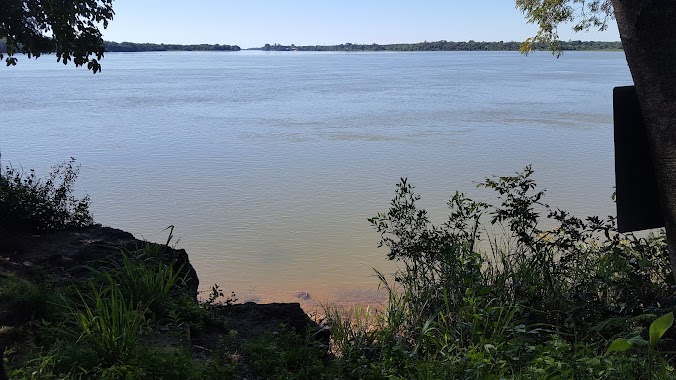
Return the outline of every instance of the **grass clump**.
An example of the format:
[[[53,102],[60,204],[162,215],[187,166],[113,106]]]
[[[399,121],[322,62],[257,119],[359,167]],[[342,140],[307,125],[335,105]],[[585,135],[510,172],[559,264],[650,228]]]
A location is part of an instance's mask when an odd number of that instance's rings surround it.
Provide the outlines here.
[[[258,375],[271,380],[306,380],[337,379],[337,369],[334,362],[328,360],[327,349],[319,342],[309,337],[305,337],[283,328],[278,332],[265,334],[245,344],[244,349],[251,361],[252,366]]]
[[[220,364],[216,361],[204,361],[194,360],[189,350],[177,348],[168,348],[157,345],[147,347],[138,347],[135,358],[129,361],[129,367],[133,368],[137,368],[137,376],[130,378],[149,379],[184,380],[185,379],[206,380],[211,379],[216,380],[233,378],[234,372],[234,368]]]
[[[405,178],[400,182],[389,210],[369,220],[382,236],[381,245],[389,249],[388,258],[399,263],[399,269],[391,278],[379,273],[381,283],[388,294],[388,302],[381,311],[373,312],[365,329],[363,313],[351,316],[328,310],[328,322],[333,332],[333,350],[338,355],[343,378],[360,379],[501,379],[505,378],[526,379],[573,378],[579,379],[674,378],[673,357],[664,349],[673,343],[673,332],[666,332],[660,343],[624,352],[608,349],[614,339],[647,334],[648,326],[659,317],[673,310],[673,281],[663,233],[641,237],[616,232],[613,218],[603,220],[597,217],[580,219],[544,203],[544,191],[539,191],[528,166],[524,171],[513,176],[486,179],[480,186],[495,191],[500,202],[496,205],[474,201],[457,192],[449,202],[449,218],[441,225],[432,225],[426,211],[417,207],[418,196]]]
[[[150,344],[138,345],[133,349],[125,360],[106,364],[102,363],[94,350],[85,345],[62,342],[58,345],[53,346],[50,351],[34,353],[34,358],[23,362],[21,367],[9,371],[11,379],[108,379],[112,380],[133,379],[161,379],[174,380],[229,379],[233,378],[234,372],[233,368],[214,361],[194,359],[190,350],[173,347],[167,347],[160,344]]]
[[[70,316],[69,320],[73,322],[71,331],[78,336],[77,341],[87,344],[95,350],[104,363],[114,363],[126,359],[130,353],[136,346],[145,323],[145,306],[126,299],[116,284],[112,283],[109,287],[97,287],[91,283],[89,295],[85,297],[78,291],[80,304],[70,308]]]
[[[79,173],[79,166],[75,166],[75,158],[55,166],[46,180],[38,178],[33,169],[26,172],[10,167],[5,168],[4,172],[0,173],[0,228],[13,232],[42,232],[73,228],[84,227],[93,224],[93,220],[90,210],[90,198],[86,196],[82,198],[75,197],[73,193],[73,185]]]
[[[185,263],[179,264],[167,254],[167,248],[171,242],[172,236],[171,231],[165,245],[147,243],[135,250],[121,249],[119,256],[110,259],[104,264],[104,268],[94,271],[102,281],[115,285],[123,295],[134,303],[144,305],[156,318],[167,317],[175,307],[176,300],[181,300],[187,288],[187,274],[184,270]]]
[[[10,273],[0,273],[0,313],[0,326],[13,324],[19,321],[23,321],[39,319],[45,316],[49,308],[48,301],[49,297],[45,296],[45,290],[43,286],[28,281]]]

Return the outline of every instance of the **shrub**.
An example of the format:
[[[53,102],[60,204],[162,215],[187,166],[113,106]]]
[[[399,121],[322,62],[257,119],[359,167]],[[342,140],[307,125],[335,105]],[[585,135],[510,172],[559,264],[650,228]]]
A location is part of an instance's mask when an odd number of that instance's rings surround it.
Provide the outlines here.
[[[496,191],[501,202],[496,206],[475,202],[458,193],[449,201],[450,217],[442,226],[432,226],[425,211],[415,207],[419,198],[404,178],[397,188],[397,192],[389,211],[369,220],[382,235],[381,245],[389,248],[388,258],[403,264],[403,268],[395,274],[395,282],[406,299],[406,306],[413,308],[411,315],[423,321],[444,309],[461,310],[467,296],[498,300],[501,305],[522,305],[520,317],[529,323],[545,323],[557,326],[568,332],[587,332],[597,322],[616,316],[636,316],[647,310],[658,308],[672,295],[673,278],[668,261],[664,233],[638,238],[631,234],[617,234],[613,218],[590,217],[583,220],[543,203],[544,191],[537,191],[532,169],[528,167],[516,176],[487,179],[481,186]],[[480,252],[481,226],[487,216],[494,227],[499,226],[507,235],[501,243],[494,236],[483,239],[484,247],[489,246],[490,252]],[[541,213],[546,214],[548,229],[542,229]]]
[[[655,378],[670,378],[673,368],[667,356],[654,354],[649,361],[637,356],[603,355],[613,338],[639,334],[658,312],[667,313],[674,286],[663,232],[642,237],[617,233],[613,217],[603,220],[597,217],[578,218],[544,203],[544,191],[539,191],[532,177],[533,169],[527,168],[513,176],[486,179],[480,186],[496,192],[499,203],[495,205],[474,201],[457,192],[449,202],[449,219],[441,225],[432,225],[425,210],[417,208],[418,196],[405,178],[399,183],[389,210],[369,220],[382,236],[380,245],[389,248],[388,258],[400,264],[392,279],[377,273],[389,297],[384,309],[376,318],[374,331],[366,331],[330,313],[328,322],[334,332],[334,351],[340,355],[340,366],[347,378],[474,378],[478,379],[521,378],[633,378],[642,373],[661,373]]]
[[[72,157],[70,160],[55,166],[46,180],[38,178],[33,169],[26,173],[8,166],[0,176],[0,228],[15,232],[41,232],[89,226],[93,223],[93,218],[89,210],[90,200],[88,196],[78,199],[73,194],[73,185],[79,173],[79,166],[75,166],[75,161]]]

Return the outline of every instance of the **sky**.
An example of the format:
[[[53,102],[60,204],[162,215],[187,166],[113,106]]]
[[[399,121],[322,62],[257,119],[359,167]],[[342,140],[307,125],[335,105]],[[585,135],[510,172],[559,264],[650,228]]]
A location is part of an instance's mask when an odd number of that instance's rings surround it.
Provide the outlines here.
[[[309,0],[114,0],[113,5],[116,14],[108,29],[103,32],[105,41],[117,41],[190,44],[200,43],[238,45],[243,48],[259,47],[265,44],[330,45],[345,43],[406,43],[443,40],[452,41],[521,41],[534,35],[537,29],[534,25],[527,24],[522,14],[515,8],[513,0],[431,0],[403,1],[347,0],[339,1]],[[613,22],[606,32],[573,33],[568,25],[559,30],[560,40],[585,40],[620,41],[616,26]]]

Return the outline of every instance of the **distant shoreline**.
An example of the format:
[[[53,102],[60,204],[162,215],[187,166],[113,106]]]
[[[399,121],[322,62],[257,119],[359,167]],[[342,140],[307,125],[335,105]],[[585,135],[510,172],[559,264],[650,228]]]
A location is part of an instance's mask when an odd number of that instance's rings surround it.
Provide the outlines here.
[[[204,44],[182,45],[178,44],[167,44],[145,43],[121,42],[121,43],[106,41],[103,43],[107,52],[141,52],[164,51],[240,51],[241,49],[238,45]]]
[[[177,44],[120,42],[104,41],[105,52],[151,52],[174,51],[224,51],[229,52],[245,50],[272,51],[327,51],[370,52],[387,51],[398,52],[435,51],[519,51],[522,42],[511,41],[507,42],[502,41],[494,42],[477,41],[457,42],[441,40],[442,41],[390,44],[358,44],[348,43],[337,45],[296,45],[266,44],[262,47],[242,49],[239,45],[203,44],[193,44],[187,45]],[[622,44],[618,41],[560,41],[559,46],[562,51],[623,51]],[[7,53],[4,41],[0,40],[0,53]],[[534,50],[540,50],[545,51],[550,50],[545,46],[536,46]]]
[[[442,41],[412,43],[390,44],[355,44],[349,43],[337,45],[309,45],[303,46],[274,44],[274,45],[267,44],[259,48],[250,48],[245,50],[280,51],[519,51],[522,43],[514,41],[506,42],[502,41],[496,42],[474,41],[460,42],[456,42],[441,40]],[[621,42],[617,41],[608,42],[604,41],[560,41],[559,44],[561,51],[623,51]],[[544,45],[536,46],[534,50],[538,50],[549,51],[548,47]]]

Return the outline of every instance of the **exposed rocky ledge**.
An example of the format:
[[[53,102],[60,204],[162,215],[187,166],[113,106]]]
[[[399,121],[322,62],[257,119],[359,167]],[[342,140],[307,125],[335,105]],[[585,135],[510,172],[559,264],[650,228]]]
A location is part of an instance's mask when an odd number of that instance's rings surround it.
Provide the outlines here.
[[[86,279],[93,276],[90,268],[95,267],[103,260],[114,258],[124,249],[132,252],[147,244],[155,244],[137,239],[130,233],[118,229],[98,225],[90,227],[50,233],[23,235],[10,234],[0,229],[0,271],[12,272],[23,278],[47,280],[50,286],[56,288],[67,285],[75,279]],[[241,331],[252,331],[273,330],[283,324],[300,331],[308,327],[317,329],[317,325],[305,314],[298,303],[278,304],[264,304],[246,303],[222,307],[222,313],[230,319],[234,329]],[[188,288],[196,297],[199,285],[199,278],[185,250],[166,247],[165,254],[173,261],[176,268],[182,267],[183,274],[186,275]]]
[[[145,244],[153,244],[136,239],[132,234],[118,229],[97,225],[80,229],[59,231],[50,233],[22,235],[11,235],[5,231],[0,231],[0,268],[21,274],[50,274],[57,286],[62,285],[75,278],[85,278],[92,275],[88,268],[105,259],[114,258],[123,249],[133,252],[140,248]],[[169,260],[173,260],[176,269],[182,268],[182,275],[186,276],[188,288],[196,295],[199,285],[199,279],[194,268],[190,263],[188,255],[185,250],[166,247],[165,254]]]

